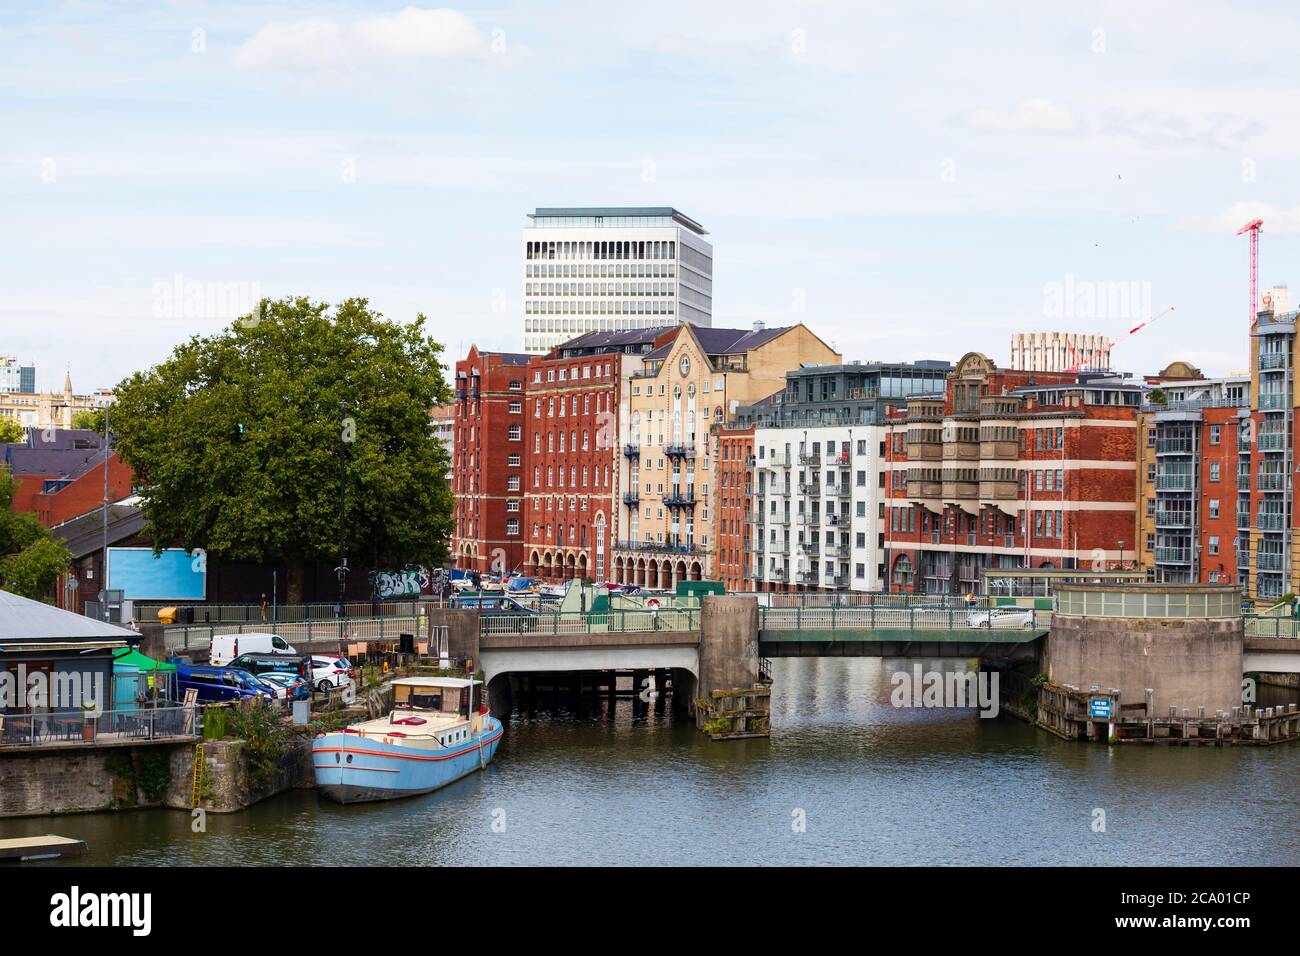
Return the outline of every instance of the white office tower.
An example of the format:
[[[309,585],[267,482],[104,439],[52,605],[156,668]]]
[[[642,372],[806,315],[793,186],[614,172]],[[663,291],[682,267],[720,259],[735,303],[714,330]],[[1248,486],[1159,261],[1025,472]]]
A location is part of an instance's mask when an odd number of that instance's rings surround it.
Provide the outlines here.
[[[669,325],[680,321],[710,327],[712,308],[712,248],[701,225],[671,207],[599,207],[595,208],[536,208],[524,230],[524,351],[538,354],[579,335],[594,331],[619,331]]]

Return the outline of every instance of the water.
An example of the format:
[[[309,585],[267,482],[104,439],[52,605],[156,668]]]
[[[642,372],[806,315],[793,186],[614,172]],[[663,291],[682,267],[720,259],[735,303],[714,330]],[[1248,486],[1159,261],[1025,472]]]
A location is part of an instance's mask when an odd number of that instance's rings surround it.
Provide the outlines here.
[[[54,832],[88,841],[89,852],[77,862],[94,865],[459,864],[683,864],[1122,865],[1127,864],[1300,865],[1299,744],[1254,748],[1109,747],[1065,742],[1008,717],[981,720],[971,711],[899,710],[889,705],[889,674],[912,662],[841,658],[776,660],[772,739],[712,743],[670,711],[634,717],[630,701],[620,701],[614,715],[561,713],[516,714],[491,768],[434,794],[388,803],[340,807],[304,790],[270,799],[238,815],[207,815],[207,833],[191,834],[188,812],[156,810],[0,822],[0,837]],[[1295,692],[1264,688],[1268,704],[1295,698]],[[1093,830],[1097,809],[1105,812],[1105,832]]]

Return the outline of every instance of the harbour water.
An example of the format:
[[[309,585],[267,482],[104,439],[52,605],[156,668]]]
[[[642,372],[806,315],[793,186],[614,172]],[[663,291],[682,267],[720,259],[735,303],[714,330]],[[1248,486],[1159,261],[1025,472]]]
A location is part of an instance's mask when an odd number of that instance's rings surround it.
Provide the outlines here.
[[[434,794],[398,801],[340,807],[308,790],[284,794],[236,815],[208,814],[205,832],[194,833],[185,811],[158,810],[0,821],[0,838],[52,832],[88,841],[88,854],[75,862],[100,865],[441,864],[738,865],[749,864],[1014,865],[1300,865],[1300,746],[1195,748],[1131,745],[1116,747],[1065,742],[1007,716],[982,720],[973,712],[893,708],[889,675],[913,662],[842,658],[775,660],[772,739],[713,743],[667,709],[620,700],[613,714],[563,704],[513,716],[493,766]],[[1296,692],[1262,687],[1263,704],[1296,700]]]

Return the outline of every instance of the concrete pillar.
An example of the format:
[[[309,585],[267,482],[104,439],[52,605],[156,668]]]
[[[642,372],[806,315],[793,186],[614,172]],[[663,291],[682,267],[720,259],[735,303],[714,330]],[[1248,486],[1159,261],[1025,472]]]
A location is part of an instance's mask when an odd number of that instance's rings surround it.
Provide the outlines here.
[[[736,595],[705,595],[701,602],[700,667],[698,696],[707,696],[713,690],[744,688],[752,685],[758,678],[758,605],[754,598]]]

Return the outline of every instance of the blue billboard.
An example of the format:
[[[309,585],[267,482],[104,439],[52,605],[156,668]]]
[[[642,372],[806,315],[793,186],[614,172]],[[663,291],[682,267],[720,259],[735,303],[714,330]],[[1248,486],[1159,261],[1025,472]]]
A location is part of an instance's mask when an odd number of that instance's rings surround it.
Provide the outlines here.
[[[165,549],[157,557],[150,548],[108,548],[108,589],[113,590],[122,589],[124,598],[134,600],[156,600],[201,601],[206,599],[206,560],[202,552],[192,555],[183,549]]]

